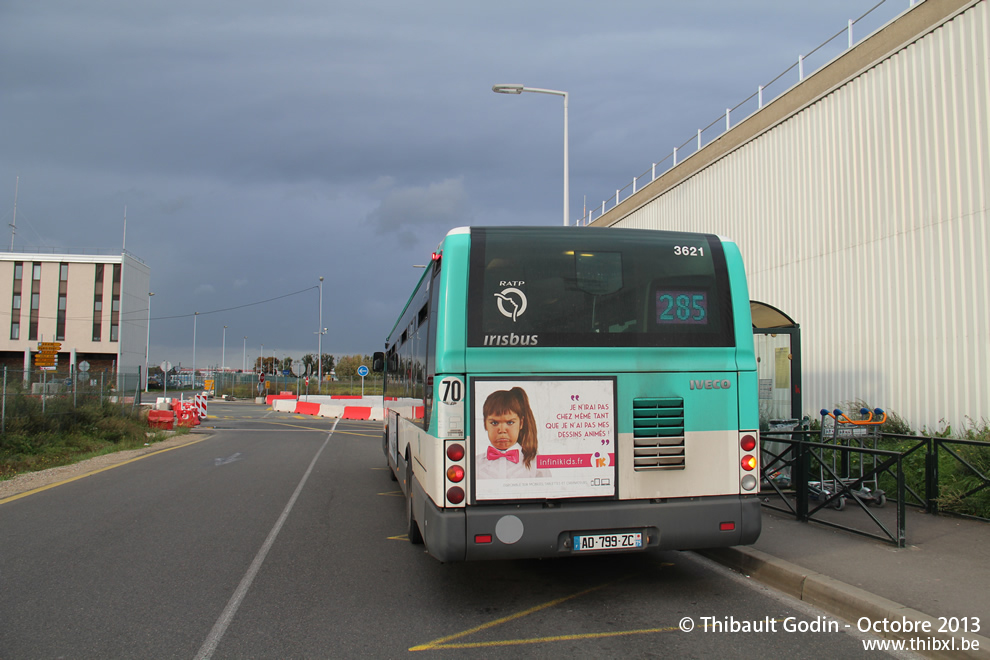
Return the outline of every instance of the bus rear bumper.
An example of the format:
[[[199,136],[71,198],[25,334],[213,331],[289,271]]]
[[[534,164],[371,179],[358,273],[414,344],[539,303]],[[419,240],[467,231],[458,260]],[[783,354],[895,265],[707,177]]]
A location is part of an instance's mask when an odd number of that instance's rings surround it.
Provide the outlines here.
[[[429,553],[442,561],[526,558],[541,558],[601,552],[615,553],[623,550],[576,551],[572,546],[575,534],[641,533],[642,549],[682,550],[752,544],[758,539],[761,529],[760,501],[756,496],[714,496],[681,499],[593,502],[565,502],[493,505],[441,510],[426,497],[421,527]]]

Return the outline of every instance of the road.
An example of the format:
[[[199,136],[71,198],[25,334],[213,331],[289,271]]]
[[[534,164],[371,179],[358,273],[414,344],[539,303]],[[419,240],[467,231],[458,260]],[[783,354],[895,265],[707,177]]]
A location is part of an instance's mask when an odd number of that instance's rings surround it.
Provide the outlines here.
[[[687,552],[581,557],[563,560],[441,564],[404,539],[405,503],[383,466],[380,423],[327,420],[275,413],[250,403],[210,403],[210,418],[186,444],[0,505],[0,658],[367,658],[670,657],[877,657],[877,651],[864,652],[860,636],[839,626],[840,632],[784,632],[785,620],[828,626],[825,615]],[[704,622],[765,622],[779,632],[704,632]],[[697,626],[689,633],[678,629],[687,616]]]

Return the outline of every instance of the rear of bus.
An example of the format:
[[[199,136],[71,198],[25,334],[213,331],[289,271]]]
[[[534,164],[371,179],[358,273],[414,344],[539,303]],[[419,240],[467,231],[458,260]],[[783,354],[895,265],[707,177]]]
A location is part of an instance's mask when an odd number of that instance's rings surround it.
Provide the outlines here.
[[[624,229],[622,228],[463,228],[450,232],[440,247],[430,314],[432,347],[426,389],[426,435],[438,445],[417,455],[411,509],[430,552],[443,561],[556,556],[589,553],[728,546],[753,543],[760,534],[757,378],[747,286],[739,249],[731,241],[712,235]],[[499,437],[497,427],[515,424],[515,437]]]

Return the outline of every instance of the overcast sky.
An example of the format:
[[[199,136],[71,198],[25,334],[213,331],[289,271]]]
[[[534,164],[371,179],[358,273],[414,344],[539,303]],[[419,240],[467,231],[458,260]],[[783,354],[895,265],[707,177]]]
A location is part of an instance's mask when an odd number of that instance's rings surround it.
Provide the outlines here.
[[[877,0],[516,1],[298,0],[173,0],[169,2],[4,0],[0,5],[0,217],[8,245],[18,176],[16,247],[121,249],[127,216],[126,249],[150,265],[153,299],[150,361],[191,364],[195,310],[197,366],[221,363],[240,369],[246,351],[249,367],[260,352],[295,357],[316,351],[319,322],[318,277],[324,276],[323,351],[338,355],[379,351],[432,249],[450,228],[465,225],[559,225],[562,220],[562,100],[551,95],[494,95],[493,83],[517,83],[569,92],[571,218],[580,218],[584,202],[595,207],[687,140],[875,5]],[[908,7],[908,0],[891,0],[856,27],[857,39]],[[781,91],[797,81],[796,72],[777,85]]]

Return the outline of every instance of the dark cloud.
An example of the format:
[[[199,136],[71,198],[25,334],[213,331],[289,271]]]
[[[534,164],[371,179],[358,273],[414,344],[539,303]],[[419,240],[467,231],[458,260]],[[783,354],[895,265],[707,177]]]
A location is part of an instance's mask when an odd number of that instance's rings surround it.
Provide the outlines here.
[[[559,224],[562,199],[562,111],[560,97],[494,95],[491,85],[512,82],[570,92],[571,216],[579,216],[584,197],[593,207],[766,82],[875,4],[871,0],[801,3],[779,0],[646,3],[632,0],[534,3],[511,0],[495,3],[308,0],[268,1],[44,3],[10,0],[0,10],[0,118],[0,223],[11,222],[15,181],[19,175],[17,247],[121,249],[127,212],[127,249],[147,262],[153,274],[152,360],[191,360],[194,310],[197,315],[197,360],[232,363],[235,347],[251,361],[262,346],[295,354],[317,350],[318,278],[324,275],[324,349],[333,352],[369,352],[380,345],[420,271],[414,269],[451,227],[467,224]]]

